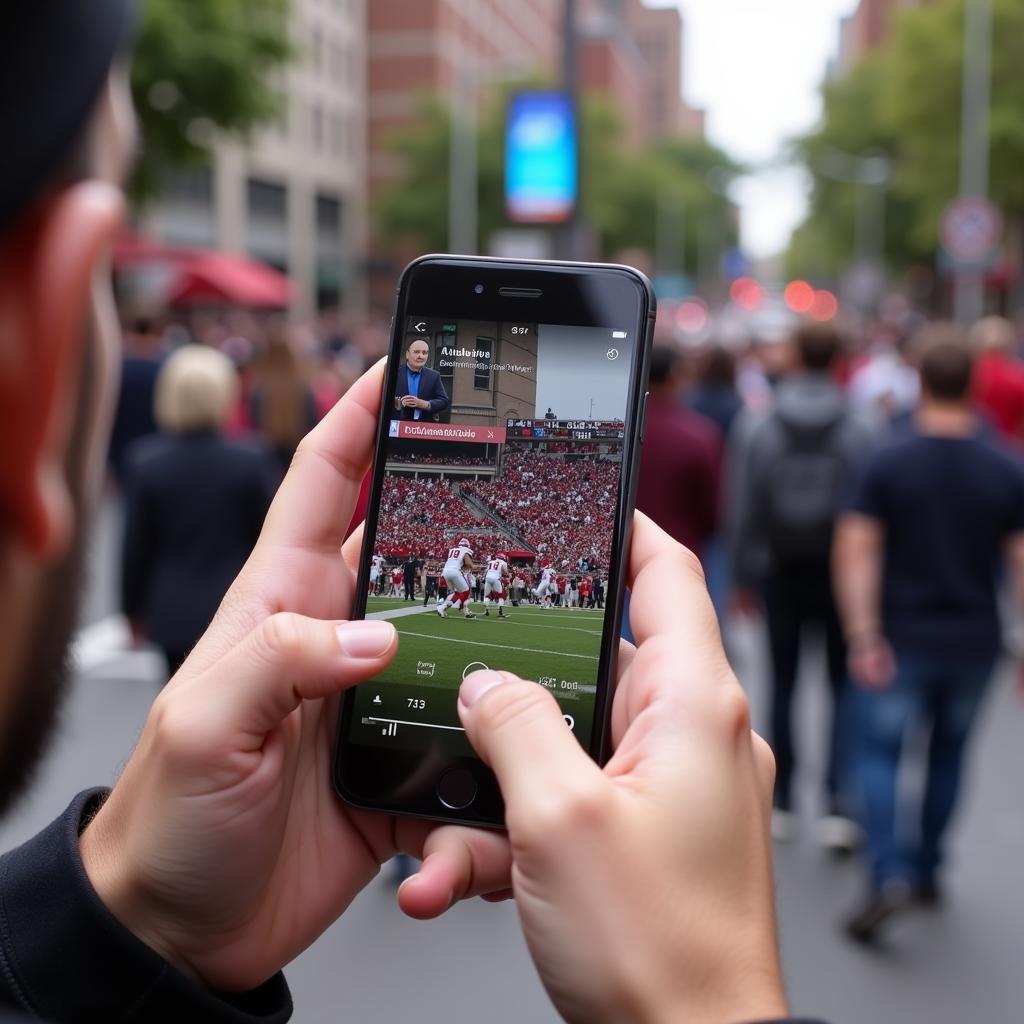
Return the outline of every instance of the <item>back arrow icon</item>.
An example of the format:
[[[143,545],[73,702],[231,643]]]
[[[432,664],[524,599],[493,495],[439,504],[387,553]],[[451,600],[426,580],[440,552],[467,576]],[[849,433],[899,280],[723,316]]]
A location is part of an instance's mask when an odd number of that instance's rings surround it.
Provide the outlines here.
[[[426,322],[421,321],[413,325],[413,329],[417,332],[424,332],[427,326]]]

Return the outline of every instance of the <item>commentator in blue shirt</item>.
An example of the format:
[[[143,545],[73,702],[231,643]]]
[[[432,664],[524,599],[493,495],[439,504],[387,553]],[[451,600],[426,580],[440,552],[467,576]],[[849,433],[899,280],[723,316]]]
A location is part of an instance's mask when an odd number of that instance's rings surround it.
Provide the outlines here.
[[[449,407],[450,401],[438,372],[425,366],[429,355],[429,346],[423,338],[416,338],[410,342],[405,352],[406,362],[399,370],[396,385],[395,408],[403,420],[436,420],[439,414]]]

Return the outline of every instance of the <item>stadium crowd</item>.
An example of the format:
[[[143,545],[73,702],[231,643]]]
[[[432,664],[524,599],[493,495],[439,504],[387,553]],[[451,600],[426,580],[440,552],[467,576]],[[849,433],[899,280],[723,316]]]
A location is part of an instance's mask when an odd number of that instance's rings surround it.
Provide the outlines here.
[[[431,466],[470,466],[493,467],[494,463],[494,457],[477,456],[473,457],[458,455],[448,455],[442,452],[428,452],[424,453],[404,452],[404,453],[389,454],[388,461],[392,463],[409,464],[419,464]]]
[[[450,482],[437,476],[417,479],[389,474],[385,479],[381,497],[377,551],[389,559],[402,558],[411,553],[420,558],[444,559],[455,534],[464,530],[472,535],[474,545],[480,549],[497,550],[516,544],[507,534],[496,531],[474,532],[490,524],[464,502],[453,490]]]
[[[576,565],[579,558],[586,557],[591,564],[608,565],[615,506],[615,490],[620,463],[603,459],[573,462],[528,448],[506,447],[501,477],[495,480],[462,485],[463,492],[471,494],[502,518],[556,568],[562,570]]]

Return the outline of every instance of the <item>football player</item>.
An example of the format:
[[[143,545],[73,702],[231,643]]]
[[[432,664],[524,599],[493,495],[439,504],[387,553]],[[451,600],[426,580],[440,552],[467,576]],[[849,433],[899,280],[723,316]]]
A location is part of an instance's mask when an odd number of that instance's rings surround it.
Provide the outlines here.
[[[557,587],[554,571],[549,562],[545,561],[542,566],[540,583],[533,593],[540,603],[542,608],[551,608],[552,604],[551,597],[557,593]]]
[[[372,556],[370,571],[370,585],[369,592],[371,595],[377,593],[382,571],[383,570],[384,560],[383,556],[376,554]]]
[[[464,574],[477,568],[472,558],[472,551],[468,539],[463,538],[458,541],[458,546],[450,549],[442,573],[447,584],[449,593],[443,602],[439,602],[436,609],[439,616],[445,619],[447,607],[461,607],[465,618],[470,619],[476,617],[468,608],[470,597],[470,585]]]
[[[507,554],[499,551],[487,564],[484,587],[483,602],[485,606],[485,616],[489,618],[489,608],[493,598],[497,601],[499,618],[506,618],[503,611],[505,600],[505,582],[508,572]]]

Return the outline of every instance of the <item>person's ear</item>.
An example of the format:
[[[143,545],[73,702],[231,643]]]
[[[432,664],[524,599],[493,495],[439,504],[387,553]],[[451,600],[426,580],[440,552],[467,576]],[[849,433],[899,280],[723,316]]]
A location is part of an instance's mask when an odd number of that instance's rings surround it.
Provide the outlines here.
[[[62,556],[74,532],[74,513],[68,481],[67,455],[71,430],[80,401],[79,385],[84,344],[88,335],[92,290],[97,270],[117,235],[124,211],[124,198],[116,187],[96,180],[65,187],[27,215],[0,245],[0,438],[0,530],[31,557],[48,564]]]

